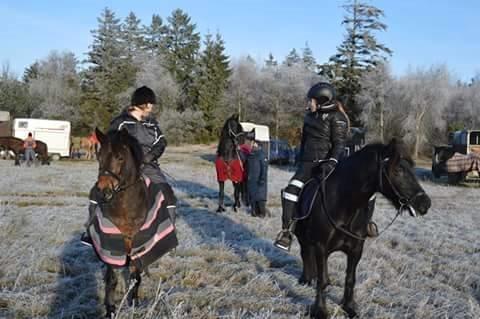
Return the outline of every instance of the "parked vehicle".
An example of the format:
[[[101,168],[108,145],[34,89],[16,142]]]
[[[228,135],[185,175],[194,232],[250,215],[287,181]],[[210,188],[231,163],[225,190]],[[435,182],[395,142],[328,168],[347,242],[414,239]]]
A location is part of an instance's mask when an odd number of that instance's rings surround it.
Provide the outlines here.
[[[443,175],[447,175],[449,183],[454,184],[467,180],[479,180],[479,172],[471,168],[476,168],[473,162],[477,161],[480,156],[480,130],[461,130],[449,134],[449,144],[434,146],[432,160],[432,174],[437,178]],[[450,165],[448,161],[454,158],[454,155],[456,161],[466,168],[458,172],[458,166]],[[451,167],[456,168],[454,171]]]
[[[270,142],[270,147],[269,162],[273,164],[287,165],[292,162],[293,164],[294,156],[294,152],[292,148],[288,143],[289,142],[285,140],[275,139],[271,139]]]
[[[16,118],[13,122],[12,136],[22,139],[26,138],[29,132],[31,132],[35,140],[41,141],[47,144],[49,154],[53,160],[57,160],[61,157],[69,157],[70,153],[70,143],[71,125],[69,121],[23,118]]]

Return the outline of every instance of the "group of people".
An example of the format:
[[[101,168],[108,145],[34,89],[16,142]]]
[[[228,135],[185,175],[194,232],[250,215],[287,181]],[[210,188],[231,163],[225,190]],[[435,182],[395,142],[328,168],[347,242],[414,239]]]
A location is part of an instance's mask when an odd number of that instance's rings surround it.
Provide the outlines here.
[[[292,242],[292,233],[295,227],[296,210],[300,194],[306,182],[320,171],[327,179],[343,155],[350,123],[341,103],[337,99],[334,87],[330,83],[320,82],[311,87],[307,94],[307,112],[304,118],[298,168],[286,187],[281,193],[282,207],[282,229],[274,242],[275,247],[288,251]],[[139,88],[133,93],[130,106],[112,120],[109,130],[114,131],[125,129],[138,140],[142,147],[144,157],[143,174],[150,178],[152,182],[160,184],[171,192],[171,188],[158,164],[158,160],[166,150],[167,142],[156,120],[151,116],[156,100],[155,93],[149,88],[144,86]],[[242,150],[247,157],[248,187],[249,201],[252,208],[252,215],[263,216],[267,214],[266,204],[267,196],[267,178],[268,172],[267,157],[255,138],[254,131],[246,133],[246,141]],[[90,215],[94,212],[100,195],[94,185],[90,193]],[[81,240],[87,244],[92,242],[84,232]],[[369,233],[371,237],[376,233]]]

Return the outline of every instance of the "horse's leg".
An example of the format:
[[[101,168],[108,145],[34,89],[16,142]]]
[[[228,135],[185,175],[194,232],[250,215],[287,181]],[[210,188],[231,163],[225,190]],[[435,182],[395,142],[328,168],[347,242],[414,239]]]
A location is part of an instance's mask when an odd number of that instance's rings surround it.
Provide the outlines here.
[[[217,212],[224,212],[225,210],[224,205],[224,182],[222,181],[218,181],[219,187],[219,206],[217,210]]]
[[[314,246],[303,242],[299,238],[303,268],[302,274],[299,280],[299,284],[306,284],[310,286],[313,285],[313,281],[317,276],[317,267],[316,263]]]
[[[354,249],[352,249],[348,255],[347,262],[347,267],[343,299],[342,300],[342,308],[346,311],[350,318],[356,317],[355,305],[354,300],[354,289],[356,277],[356,268],[361,257],[363,249],[363,243],[359,243]]]
[[[237,208],[241,207],[240,198],[240,190],[241,184],[237,182],[232,182],[234,189],[234,207],[233,205],[234,212],[237,212]]]
[[[315,253],[315,257],[317,269],[317,279],[316,296],[315,301],[311,308],[310,313],[311,317],[318,319],[326,319],[328,316],[325,299],[324,290],[328,285],[328,281],[324,280],[329,277],[326,275],[327,267],[327,260],[328,256],[324,247],[319,247],[317,243],[317,245],[314,249]]]
[[[138,304],[138,292],[141,281],[141,273],[140,269],[134,266],[130,266],[130,272],[128,284],[129,289],[131,285],[133,285],[132,289],[129,292],[127,300],[128,300],[128,305],[131,306],[135,304]]]
[[[110,265],[107,265],[106,273],[104,278],[105,286],[105,298],[104,302],[106,309],[106,318],[112,318],[115,314],[114,295],[116,286],[118,281],[117,282],[117,277],[113,269]]]

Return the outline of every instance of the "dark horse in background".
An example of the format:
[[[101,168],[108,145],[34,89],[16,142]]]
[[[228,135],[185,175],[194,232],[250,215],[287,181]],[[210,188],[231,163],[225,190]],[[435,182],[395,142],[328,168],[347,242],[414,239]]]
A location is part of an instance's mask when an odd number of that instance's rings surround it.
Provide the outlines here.
[[[117,276],[114,268],[123,268],[128,267],[127,287],[129,288],[127,296],[128,304],[132,305],[138,298],[138,291],[141,280],[141,274],[149,264],[176,246],[177,242],[174,225],[168,214],[167,205],[174,193],[158,192],[158,185],[149,183],[148,177],[143,176],[140,169],[142,164],[143,156],[141,146],[135,138],[129,135],[126,130],[111,132],[106,135],[96,129],[96,134],[101,146],[98,153],[99,173],[96,185],[98,192],[104,197],[100,200],[95,216],[88,229],[97,256],[106,264],[105,285],[105,295],[106,317],[110,318],[115,313],[114,294],[117,283]]]
[[[356,316],[354,301],[354,289],[356,277],[356,268],[361,258],[367,232],[367,225],[370,219],[368,206],[369,200],[377,191],[383,194],[395,207],[399,214],[404,210],[409,211],[411,215],[416,216],[417,211],[420,215],[426,214],[431,204],[430,199],[419,184],[413,170],[413,162],[397,141],[393,140],[388,145],[380,144],[371,144],[338,163],[337,167],[324,183],[320,181],[315,181],[318,192],[312,203],[312,208],[310,216],[298,222],[295,232],[300,244],[303,269],[299,282],[305,284],[312,284],[316,278],[316,299],[310,310],[311,316],[315,318],[327,318],[328,314],[326,306],[324,290],[329,284],[327,265],[327,259],[332,252],[343,251],[347,256],[347,267],[342,307],[350,317]],[[302,196],[300,200],[303,205],[306,196]]]
[[[215,164],[217,175],[217,179],[219,186],[219,206],[216,212],[221,212],[225,211],[224,204],[224,186],[226,180],[231,180],[234,188],[234,203],[233,208],[236,213],[237,208],[241,206],[240,201],[240,197],[243,191],[246,178],[245,169],[245,165],[240,155],[239,145],[243,144],[244,140],[244,134],[243,129],[240,123],[238,114],[234,114],[226,120],[222,129],[216,155]]]
[[[22,139],[11,136],[5,137],[0,137],[0,148],[3,148],[4,150],[11,151],[15,154],[15,165],[20,165],[20,157],[24,152],[24,142]],[[42,165],[49,165],[50,163],[48,153],[48,147],[44,142],[36,140],[36,146],[35,151],[38,155],[39,160],[40,160]]]

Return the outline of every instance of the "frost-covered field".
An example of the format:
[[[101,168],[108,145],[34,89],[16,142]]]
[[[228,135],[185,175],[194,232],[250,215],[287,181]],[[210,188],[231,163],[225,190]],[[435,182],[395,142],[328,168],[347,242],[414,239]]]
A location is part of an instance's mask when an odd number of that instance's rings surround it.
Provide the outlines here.
[[[269,206],[273,217],[264,219],[249,217],[243,207],[237,214],[230,210],[220,215],[215,213],[217,202],[217,186],[213,164],[209,161],[216,148],[195,146],[178,148],[170,147],[162,160],[162,167],[171,175],[179,201],[178,235],[180,243],[175,253],[165,256],[150,267],[148,276],[144,276],[140,291],[141,303],[136,309],[122,307],[118,318],[303,318],[308,305],[313,302],[315,290],[296,283],[302,269],[296,242],[290,255],[273,248],[271,243],[280,227],[280,189],[285,186],[293,172],[271,167],[269,173]],[[24,168],[13,167],[13,161],[0,161],[0,318],[95,318],[103,315],[103,268],[89,247],[81,246],[78,240],[87,212],[87,194],[96,176],[97,166],[95,162],[54,162],[50,167]],[[432,209],[422,220],[404,216],[376,240],[368,240],[357,272],[356,299],[361,318],[480,318],[480,240],[479,236],[480,214],[480,190],[476,188],[456,187],[426,181],[422,184],[432,199]],[[342,297],[346,257],[337,252],[330,257],[329,267],[332,284],[326,291],[329,312],[333,318],[345,318],[338,304]],[[389,223],[396,211],[381,197],[374,218],[381,230]],[[233,190],[229,184],[227,191],[230,203]],[[118,305],[122,298],[122,290],[118,289]]]

